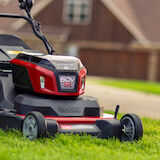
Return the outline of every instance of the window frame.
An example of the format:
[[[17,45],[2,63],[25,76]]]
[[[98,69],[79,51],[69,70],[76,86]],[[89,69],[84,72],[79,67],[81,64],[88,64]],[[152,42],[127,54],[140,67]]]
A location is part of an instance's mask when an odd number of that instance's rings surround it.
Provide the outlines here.
[[[89,25],[91,22],[92,16],[93,4],[93,0],[63,0],[63,12],[62,14],[63,18],[62,16],[63,22],[64,24],[73,25]],[[87,14],[88,16],[86,20],[84,20],[84,22],[79,20],[79,22],[78,20],[76,21],[77,20],[70,21],[68,16],[67,18],[67,14],[69,14],[68,8],[66,6],[68,2],[69,4],[69,1],[72,1],[74,3],[80,1],[80,2],[82,6],[82,2],[84,2],[89,1],[87,2],[89,5],[88,9],[87,7],[88,12]],[[80,14],[79,12],[79,19],[80,19],[81,12]],[[72,13],[75,14],[75,13],[76,12]]]

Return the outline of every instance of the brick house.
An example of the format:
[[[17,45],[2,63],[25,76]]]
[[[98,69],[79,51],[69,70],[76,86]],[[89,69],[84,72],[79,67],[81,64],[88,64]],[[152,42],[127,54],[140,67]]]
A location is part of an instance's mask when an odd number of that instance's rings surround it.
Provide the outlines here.
[[[160,2],[156,0],[100,0],[36,0],[33,8],[32,13],[36,20],[40,21],[49,39],[56,47],[60,53],[75,52],[81,59],[84,64],[87,68],[90,75],[94,75],[124,78],[139,79],[143,80],[160,81],[160,74],[158,69],[160,65],[160,34],[159,30],[160,26]],[[27,23],[22,20],[9,20],[11,21],[1,20],[0,29],[1,33],[6,32],[17,34],[25,39],[29,44],[35,48],[41,48],[39,42],[32,36]],[[11,0],[6,6],[0,7],[0,12],[20,13],[17,4],[17,0]]]

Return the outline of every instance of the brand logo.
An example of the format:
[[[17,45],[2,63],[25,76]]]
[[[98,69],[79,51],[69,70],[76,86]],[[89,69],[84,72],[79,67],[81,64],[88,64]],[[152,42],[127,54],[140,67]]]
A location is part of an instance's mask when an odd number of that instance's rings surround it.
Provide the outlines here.
[[[64,76],[62,77],[60,77],[60,82],[63,83],[73,83],[75,81],[75,77],[71,77],[67,76],[69,77]]]
[[[72,76],[68,75],[64,76],[65,75],[61,75],[59,76],[60,84],[61,89],[68,90],[73,90],[75,87],[76,76]]]

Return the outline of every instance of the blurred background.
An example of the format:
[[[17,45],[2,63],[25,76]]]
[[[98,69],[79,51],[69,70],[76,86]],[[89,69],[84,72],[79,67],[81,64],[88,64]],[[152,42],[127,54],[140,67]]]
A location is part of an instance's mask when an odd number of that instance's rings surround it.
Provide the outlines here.
[[[42,29],[51,43],[59,54],[65,54],[79,57],[88,70],[89,75],[113,77],[118,78],[132,79],[154,81],[160,81],[160,30],[160,0],[36,0],[32,10],[32,14],[37,21],[41,22]],[[23,20],[7,19],[0,18],[0,34],[5,33],[14,34],[22,38],[31,48],[45,52],[43,45],[32,33],[31,27]],[[0,0],[0,13],[6,13],[25,14],[18,8],[18,0]]]

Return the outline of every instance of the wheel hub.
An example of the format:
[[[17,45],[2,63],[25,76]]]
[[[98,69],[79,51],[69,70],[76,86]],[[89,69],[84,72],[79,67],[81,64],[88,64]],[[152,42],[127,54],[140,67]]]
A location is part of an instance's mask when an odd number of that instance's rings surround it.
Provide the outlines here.
[[[38,133],[37,128],[37,123],[35,118],[31,115],[30,115],[24,120],[23,129],[23,136],[26,137],[31,140],[35,139],[37,136],[37,131]]]
[[[126,117],[122,120],[121,124],[122,122],[123,127],[122,132],[123,132],[122,136],[122,140],[127,141],[132,141],[134,138],[135,133],[135,129],[134,124],[131,118],[127,117]]]

